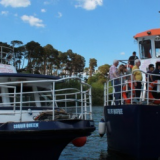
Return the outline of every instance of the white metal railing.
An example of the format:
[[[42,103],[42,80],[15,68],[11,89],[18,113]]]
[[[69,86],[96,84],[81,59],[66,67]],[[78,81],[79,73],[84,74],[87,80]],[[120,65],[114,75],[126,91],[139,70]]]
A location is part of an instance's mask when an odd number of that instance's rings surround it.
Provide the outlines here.
[[[115,102],[118,101],[120,105],[121,104],[145,104],[150,105],[148,104],[160,105],[160,97],[154,97],[153,94],[156,93],[154,94],[160,93],[160,78],[160,74],[155,74],[147,73],[141,70],[135,70],[130,74],[124,75],[118,78],[112,80],[108,80],[104,85],[104,106],[107,105],[115,105]],[[133,73],[137,71],[139,71],[142,73],[142,77],[143,77],[142,81],[135,81],[137,82],[141,82],[142,86],[141,89],[136,89],[134,83],[135,82],[133,79]],[[113,81],[117,79],[119,79],[120,83],[115,85]],[[136,91],[140,90],[140,97],[136,97]],[[154,79],[155,76],[158,80],[152,81],[151,82],[149,77],[151,77]],[[115,99],[115,94],[119,94],[120,99]],[[115,87],[119,87],[120,88],[118,92],[115,91]],[[130,96],[126,97],[125,99],[124,94],[130,94]],[[130,76],[129,80],[126,80],[128,76],[129,78]],[[128,101],[129,103],[125,102]],[[139,101],[137,100],[138,98],[139,100]],[[157,86],[157,90],[156,88]]]
[[[45,108],[47,109],[42,111],[45,112],[51,111],[52,113],[52,120],[56,119],[55,118],[55,108],[60,107],[58,108],[63,108],[67,113],[69,115],[74,115],[81,118],[86,119],[92,119],[92,103],[91,90],[91,86],[87,84],[82,82],[79,78],[73,77],[75,78],[71,77],[69,78],[65,78],[57,80],[42,80],[26,81],[22,81],[10,82],[0,83],[0,87],[1,91],[0,96],[0,106],[9,107],[13,106],[13,112],[10,113],[11,114],[15,113],[16,115],[15,110],[17,111],[17,107],[19,107],[19,112],[20,116],[19,120],[22,121],[22,115],[27,112],[23,110],[23,108],[27,106],[40,108],[41,107],[47,107]],[[79,88],[61,88],[57,89],[57,85],[66,81],[71,80],[76,80],[80,81],[79,85],[80,84]],[[25,90],[25,88],[30,87],[32,86],[39,86],[39,90]],[[37,99],[33,98],[38,95]],[[41,103],[41,106],[36,105]],[[52,106],[52,110],[46,108],[51,108]],[[2,88],[7,88],[7,90],[6,90]],[[42,86],[47,86],[46,88]],[[18,88],[19,86],[18,91],[17,90],[17,86]],[[9,114],[9,112],[5,113]],[[0,113],[0,114],[4,114],[4,113]],[[10,91],[6,91],[9,90],[10,88]],[[34,111],[37,112],[39,111]]]

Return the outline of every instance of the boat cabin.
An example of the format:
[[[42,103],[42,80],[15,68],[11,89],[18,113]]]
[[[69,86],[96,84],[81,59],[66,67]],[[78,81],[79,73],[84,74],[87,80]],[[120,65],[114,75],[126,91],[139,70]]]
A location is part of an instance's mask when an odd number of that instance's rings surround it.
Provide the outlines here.
[[[82,82],[80,78],[62,78],[55,76],[44,75],[38,74],[32,74],[18,73],[13,65],[12,60],[13,56],[13,50],[8,48],[6,53],[6,47],[0,46],[0,91],[0,123],[4,123],[9,121],[20,122],[26,121],[45,120],[71,119],[92,119],[92,110],[91,103],[92,105],[91,90],[91,86]],[[10,57],[11,59],[7,58]]]
[[[148,65],[150,64],[154,64],[158,61],[160,61],[160,29],[150,29],[152,30],[148,30],[137,34],[133,37],[137,40],[138,44],[139,56],[140,61],[141,59],[141,64],[140,69],[144,71],[145,73],[148,69]]]

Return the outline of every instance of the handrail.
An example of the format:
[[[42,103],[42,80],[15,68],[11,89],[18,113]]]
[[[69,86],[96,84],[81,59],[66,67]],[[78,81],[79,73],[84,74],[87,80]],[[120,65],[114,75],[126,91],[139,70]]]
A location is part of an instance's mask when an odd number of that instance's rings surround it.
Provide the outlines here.
[[[158,99],[154,98],[150,98],[149,95],[150,92],[154,93],[158,92],[153,90],[151,91],[149,90],[149,86],[154,82],[149,81],[149,76],[155,76],[160,78],[160,74],[147,73],[139,69],[135,69],[131,74],[124,75],[120,77],[110,80],[107,81],[104,85],[104,105],[114,105],[115,100],[114,98],[114,94],[116,93],[120,93],[122,98],[116,100],[122,101],[121,102],[121,104],[124,104],[124,98],[122,97],[122,93],[127,91],[122,91],[123,86],[128,84],[131,83],[131,88],[133,88],[133,81],[134,83],[133,77],[133,73],[137,71],[140,71],[142,73],[142,77],[143,77],[142,81],[138,81],[141,82],[142,82],[142,89],[139,91],[141,91],[141,95],[139,104],[143,103],[147,104],[151,103],[151,100],[154,101]],[[131,103],[129,104],[138,103],[135,101],[136,97],[133,97],[131,90],[130,92],[131,96],[128,98],[126,98],[131,100]],[[115,92],[114,88],[117,86],[120,86],[121,88],[120,92]],[[120,84],[116,85],[114,84],[114,80],[115,80],[118,79],[122,82]],[[125,82],[122,81],[127,78],[125,77],[130,77],[130,82],[125,83]],[[113,82],[113,84],[112,86],[108,85],[112,82]],[[111,89],[113,90],[110,94],[109,89]],[[132,89],[132,91],[135,91],[139,89],[137,89]],[[157,85],[160,85],[160,82],[158,82]],[[112,96],[112,100],[110,97],[108,96]],[[158,104],[154,104],[156,105],[160,105],[160,103]],[[147,87],[146,89],[146,85],[147,83]]]
[[[45,80],[21,81],[0,83],[0,87],[15,88],[15,90],[17,86],[21,89],[17,92],[11,90],[7,92],[3,93],[0,93],[0,97],[2,97],[2,94],[5,99],[9,98],[8,99],[9,101],[4,102],[3,99],[1,104],[6,105],[6,107],[13,106],[15,115],[19,114],[19,121],[21,122],[23,121],[23,117],[26,112],[26,111],[22,109],[27,105],[32,107],[42,108],[40,107],[43,106],[47,108],[48,107],[52,107],[52,120],[55,120],[55,108],[57,103],[58,103],[58,107],[63,108],[64,108],[67,113],[73,115],[73,113],[77,115],[76,117],[80,117],[86,119],[92,119],[92,103],[91,90],[91,86],[85,83],[80,82],[80,88],[65,88],[55,89],[57,84],[66,80],[75,79],[81,80],[79,79],[81,78],[74,77],[76,78],[71,77],[73,78],[68,77],[70,78],[66,78],[55,80]],[[23,87],[34,86],[36,86],[42,87],[38,89],[40,90],[36,90],[30,91],[32,90],[25,91]],[[0,111],[0,115],[2,115],[5,113],[8,115],[13,113],[9,111],[2,113]],[[48,86],[52,86],[52,88],[46,88],[48,89],[43,88],[43,83]],[[17,110],[16,106],[20,106],[19,111]],[[36,96],[40,97],[36,99],[33,98]],[[84,90],[83,85],[87,86]],[[37,104],[41,104],[41,106],[39,106],[37,106]],[[42,111],[44,112],[49,112],[44,110]],[[39,113],[42,112],[40,110]]]

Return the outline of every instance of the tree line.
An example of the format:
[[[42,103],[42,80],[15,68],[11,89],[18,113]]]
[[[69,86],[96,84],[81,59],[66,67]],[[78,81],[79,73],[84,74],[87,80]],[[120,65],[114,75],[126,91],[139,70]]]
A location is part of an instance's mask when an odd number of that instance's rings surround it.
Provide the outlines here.
[[[85,69],[86,62],[84,57],[76,53],[75,53],[70,49],[65,52],[62,52],[54,48],[51,44],[47,44],[45,47],[41,46],[38,42],[32,41],[25,44],[24,45],[22,41],[15,40],[11,41],[11,44],[3,43],[5,42],[0,42],[0,46],[11,47],[15,48],[12,57],[7,56],[4,58],[8,59],[12,58],[13,60],[14,65],[16,68],[18,72],[24,71],[24,69],[27,73],[31,73],[51,75],[61,76],[66,75],[70,76],[74,74],[74,75],[78,75],[85,71],[88,73],[89,71],[90,76],[93,74],[97,65],[97,60],[93,58],[90,59],[89,65],[88,69],[87,66]]]
[[[3,43],[5,42],[0,42],[0,46],[2,46],[9,47],[14,49],[13,55],[11,54],[3,55],[2,53],[3,59],[5,59],[9,63],[11,58],[13,62],[13,63],[17,70],[17,72],[33,73],[38,74],[42,74],[59,76],[66,77],[64,76],[78,75],[76,76],[83,74],[81,73],[85,73],[90,77],[86,79],[86,82],[92,86],[93,105],[103,105],[103,86],[107,79],[108,74],[110,65],[106,64],[99,66],[97,72],[95,72],[95,68],[97,67],[97,60],[94,58],[90,58],[89,63],[89,67],[85,67],[86,63],[85,58],[79,54],[75,53],[70,49],[65,52],[62,52],[54,48],[51,44],[47,44],[46,46],[42,47],[38,42],[32,41],[25,44],[24,45],[22,41],[14,40],[15,41],[11,41],[11,44]],[[11,51],[7,51],[6,47],[3,51],[4,52],[8,53]]]

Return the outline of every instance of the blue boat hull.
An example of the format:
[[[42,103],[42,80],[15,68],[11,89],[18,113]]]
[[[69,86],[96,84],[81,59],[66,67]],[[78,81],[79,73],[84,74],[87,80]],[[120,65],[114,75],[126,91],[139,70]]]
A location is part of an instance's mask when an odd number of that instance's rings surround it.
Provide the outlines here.
[[[2,126],[0,126],[0,154],[2,159],[7,159],[7,160],[11,159],[22,160],[36,159],[45,160],[43,159],[52,160],[58,160],[59,157],[62,151],[66,146],[69,143],[74,139],[79,137],[88,136],[95,130],[94,124],[92,120],[63,120],[61,121],[38,121],[34,122],[14,123],[10,123],[2,124]]]
[[[156,158],[160,157],[160,106],[142,105],[123,105],[119,106],[105,106],[104,109],[104,113],[107,130],[106,130],[108,146],[108,149],[114,151],[125,154],[138,159],[147,158],[151,159],[152,158]]]

